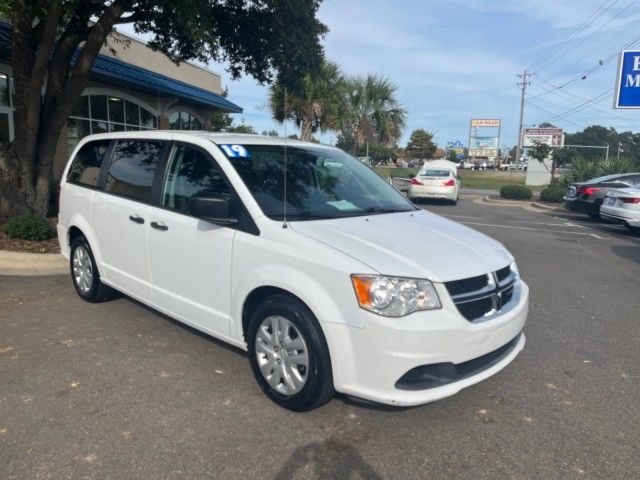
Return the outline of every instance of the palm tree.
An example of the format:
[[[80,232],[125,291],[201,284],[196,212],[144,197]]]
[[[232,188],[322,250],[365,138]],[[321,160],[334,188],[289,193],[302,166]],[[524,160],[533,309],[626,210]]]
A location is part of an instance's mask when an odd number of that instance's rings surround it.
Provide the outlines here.
[[[349,78],[345,83],[343,104],[338,123],[343,135],[350,136],[354,139],[358,149],[372,140],[384,145],[391,145],[398,141],[401,136],[407,113],[400,105],[396,97],[397,86],[387,78],[373,74]]]
[[[337,64],[330,62],[324,62],[318,69],[304,76],[300,83],[300,87],[286,92],[286,106],[285,102],[285,87],[278,81],[271,87],[269,95],[269,106],[274,119],[282,123],[286,120],[292,120],[300,130],[300,136],[302,140],[310,141],[318,130],[322,132],[335,129],[340,108],[344,83],[344,78]]]

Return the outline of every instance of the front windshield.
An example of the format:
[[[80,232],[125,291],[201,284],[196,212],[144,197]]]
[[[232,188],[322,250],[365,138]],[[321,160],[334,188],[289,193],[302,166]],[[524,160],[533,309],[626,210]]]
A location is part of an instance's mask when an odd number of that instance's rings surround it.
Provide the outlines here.
[[[412,211],[416,208],[393,187],[368,167],[339,149],[318,147],[287,146],[287,220],[307,220],[333,218],[383,213]],[[280,145],[222,145],[221,149],[243,180],[266,216],[278,220],[283,219],[284,203],[284,147]],[[241,151],[243,155],[236,155],[233,151]]]

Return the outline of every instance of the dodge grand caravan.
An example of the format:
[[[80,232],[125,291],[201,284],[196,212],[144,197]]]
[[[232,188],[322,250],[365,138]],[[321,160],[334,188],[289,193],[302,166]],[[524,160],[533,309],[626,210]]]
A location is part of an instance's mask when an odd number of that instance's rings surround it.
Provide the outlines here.
[[[513,257],[501,244],[471,229],[418,208],[376,173],[338,148],[260,136],[200,132],[150,131],[101,134],[84,138],[74,151],[62,177],[58,231],[62,252],[68,260],[77,295],[90,303],[109,299],[115,289],[180,321],[249,352],[252,370],[261,389],[280,406],[299,411],[311,409],[329,400],[335,391],[370,401],[399,406],[417,405],[447,397],[496,373],[510,363],[526,344],[523,330],[528,310],[528,288],[520,276]]]

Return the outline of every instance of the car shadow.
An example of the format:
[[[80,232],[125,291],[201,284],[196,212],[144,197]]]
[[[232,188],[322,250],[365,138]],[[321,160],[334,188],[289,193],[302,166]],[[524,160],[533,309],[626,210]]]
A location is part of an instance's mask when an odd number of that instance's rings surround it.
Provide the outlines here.
[[[242,356],[247,357],[247,352],[235,346],[214,337],[191,326],[173,318],[139,301],[120,292],[117,292],[117,297],[130,302],[157,316],[179,328],[217,345],[230,352],[233,352]]]
[[[612,253],[626,260],[633,261],[640,264],[640,246],[629,246],[615,245],[611,247]]]

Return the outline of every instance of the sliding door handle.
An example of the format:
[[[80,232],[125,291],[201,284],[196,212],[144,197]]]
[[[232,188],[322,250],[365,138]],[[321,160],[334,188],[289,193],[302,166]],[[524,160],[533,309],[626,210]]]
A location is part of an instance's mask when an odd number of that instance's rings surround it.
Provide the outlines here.
[[[150,225],[151,225],[152,228],[159,230],[164,231],[168,230],[168,226],[166,225],[162,222],[158,222],[152,221]]]

